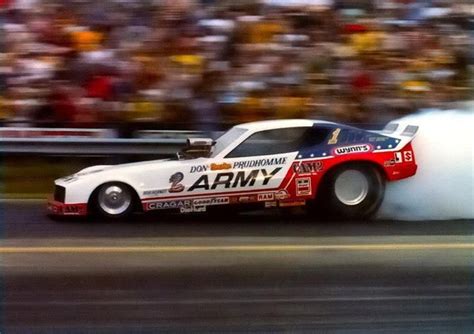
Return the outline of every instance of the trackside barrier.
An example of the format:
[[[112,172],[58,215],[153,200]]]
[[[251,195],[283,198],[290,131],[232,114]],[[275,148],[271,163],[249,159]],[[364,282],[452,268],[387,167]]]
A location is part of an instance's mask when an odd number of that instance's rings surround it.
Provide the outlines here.
[[[202,135],[202,133],[198,131],[189,131],[183,130],[179,131],[171,130],[140,130],[134,132],[133,136],[134,138],[155,139],[159,138],[160,139],[168,138],[177,139],[184,139],[192,137],[198,137]]]
[[[68,138],[38,138],[34,139],[20,138],[0,138],[0,154],[6,155],[15,154],[32,155],[55,155],[68,156],[79,155],[96,156],[125,155],[172,155],[179,151],[186,143],[186,139],[171,139],[167,138],[159,139],[116,139],[98,138],[90,139]]]
[[[209,136],[216,139],[222,132],[203,133],[198,131],[176,130],[145,130],[133,132],[134,138],[129,139],[118,138],[115,129],[85,129],[63,128],[64,129],[7,127],[0,129],[0,154],[8,155],[12,154],[21,155],[59,155],[63,156],[74,155],[100,156],[123,155],[152,155],[163,156],[172,155],[179,151],[186,143],[187,138]]]

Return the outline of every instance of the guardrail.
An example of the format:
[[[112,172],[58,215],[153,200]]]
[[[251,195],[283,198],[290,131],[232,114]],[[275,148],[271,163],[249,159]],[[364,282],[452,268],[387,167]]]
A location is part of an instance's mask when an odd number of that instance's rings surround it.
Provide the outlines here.
[[[75,155],[98,156],[133,155],[149,155],[166,156],[174,154],[184,147],[187,138],[205,136],[209,136],[209,134],[205,134],[195,131],[150,131],[148,132],[136,133],[142,138],[95,138],[73,137],[51,137],[29,138],[0,138],[0,154],[7,155],[57,155],[66,156]],[[220,132],[215,132],[210,135],[214,138],[220,134]]]
[[[0,140],[0,154],[7,154],[49,155],[86,155],[90,156],[99,155],[104,155],[108,156],[113,155],[170,155],[179,151],[186,143],[186,139],[81,139],[73,138],[65,139],[43,138],[36,139],[16,138],[6,138]]]

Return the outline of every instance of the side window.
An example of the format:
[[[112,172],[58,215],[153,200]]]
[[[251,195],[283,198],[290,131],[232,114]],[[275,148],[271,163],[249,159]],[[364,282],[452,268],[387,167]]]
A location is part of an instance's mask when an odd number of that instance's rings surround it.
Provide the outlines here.
[[[231,158],[264,155],[277,154],[298,151],[306,138],[307,131],[312,128],[306,127],[297,127],[293,128],[286,128],[271,130],[267,130],[255,133],[248,138],[227,155],[226,158]]]
[[[343,129],[340,134],[339,137],[338,144],[345,144],[349,143],[360,142],[363,138],[364,133],[363,132],[359,130],[347,129]]]
[[[349,142],[351,142],[351,137],[352,139],[353,135],[351,131],[347,129],[343,129],[340,134],[340,139],[338,143],[339,144],[345,144]]]
[[[313,127],[309,129],[305,135],[305,137],[301,146],[301,149],[308,149],[321,144],[326,141],[327,138],[332,129],[321,127]]]

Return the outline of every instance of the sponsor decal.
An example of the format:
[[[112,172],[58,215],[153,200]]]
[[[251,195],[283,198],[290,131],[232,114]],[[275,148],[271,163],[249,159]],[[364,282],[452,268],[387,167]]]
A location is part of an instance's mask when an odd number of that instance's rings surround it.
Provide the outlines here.
[[[384,142],[388,140],[389,139],[391,138],[380,136],[378,137],[370,137],[368,138],[369,142]]]
[[[208,171],[208,166],[206,165],[198,165],[196,166],[191,166],[190,171],[190,173],[197,173],[204,172]]]
[[[75,204],[61,205],[53,203],[48,203],[48,211],[49,211],[54,214],[75,215],[83,215],[87,213],[87,204]]]
[[[193,206],[201,206],[220,205],[229,204],[229,197],[217,197],[215,198],[211,198],[195,199],[193,202]]]
[[[289,201],[279,202],[279,206],[282,207],[287,207],[302,206],[306,204],[306,201],[304,200],[299,200],[295,201]]]
[[[314,161],[312,162],[302,162],[299,164],[294,164],[293,167],[293,171],[297,174],[306,174],[315,173],[319,172],[323,170],[323,163],[320,161]]]
[[[229,204],[235,204],[239,203],[239,196],[230,196],[229,199]]]
[[[212,171],[223,170],[231,169],[232,167],[232,165],[224,162],[225,163],[212,163],[211,166],[210,165]]]
[[[274,193],[262,193],[257,195],[257,200],[260,201],[273,201],[274,199]]]
[[[239,197],[239,202],[249,202],[250,200],[250,196],[243,196]]]
[[[257,169],[246,172],[248,171],[231,172],[217,173],[212,181],[209,180],[209,175],[203,175],[199,177],[189,189],[190,192],[197,189],[208,190],[216,190],[218,187],[223,188],[249,187],[254,186],[259,176],[263,177],[262,183],[263,186],[267,185],[272,178],[282,169],[282,167],[278,167],[269,172],[265,169]]]
[[[173,201],[160,201],[150,202],[146,203],[146,209],[149,210],[170,209],[178,209],[184,207],[189,207],[193,206],[190,204],[192,204],[190,200],[177,200]]]
[[[243,203],[255,202],[256,200],[256,196],[241,196],[238,198],[238,202]]]
[[[338,128],[332,132],[331,137],[328,142],[328,144],[336,144],[338,140],[338,137],[340,133],[341,129],[339,128]]]
[[[184,189],[184,184],[183,186],[180,182],[184,179],[184,174],[181,172],[176,172],[178,173],[174,173],[170,178],[169,181],[171,184],[170,189],[169,187],[169,192],[172,193],[182,192]]]
[[[180,213],[191,213],[202,212],[206,212],[207,209],[206,206],[201,206],[199,207],[181,207],[180,209]]]
[[[339,147],[334,150],[335,155],[340,155],[356,153],[363,153],[370,152],[371,150],[371,146],[367,144],[363,144],[359,145],[354,145],[342,147]]]
[[[282,158],[268,158],[252,160],[242,161],[237,161],[233,163],[233,168],[236,169],[242,169],[259,167],[263,167],[277,165],[282,165],[286,164],[288,158],[284,157],[280,157]]]
[[[395,152],[394,156],[395,158],[395,163],[400,163],[404,162],[402,160],[402,153],[400,152]]]
[[[267,201],[269,202],[265,202],[265,208],[268,208],[277,207],[277,202],[275,201]]]
[[[278,200],[284,200],[290,197],[289,193],[284,189],[282,189],[275,193],[275,198]]]
[[[77,176],[77,177],[81,176],[94,174],[97,173],[101,172],[105,169],[96,169],[96,170],[81,172],[79,172],[73,175],[73,176]]]
[[[413,160],[413,155],[412,151],[404,151],[403,154],[403,158],[405,162],[412,162]]]
[[[65,206],[64,207],[64,213],[67,214],[79,214],[80,210],[81,209],[77,206],[71,205],[67,205]]]
[[[78,179],[78,177],[74,174],[72,175],[71,175],[61,178],[60,180],[65,183],[70,183]]]
[[[384,162],[384,167],[392,167],[396,164],[395,159],[392,159]]]
[[[151,190],[145,191],[143,193],[144,196],[152,196],[162,194],[167,192],[167,190],[165,189],[159,189],[155,190]]]
[[[299,196],[304,196],[311,195],[312,192],[311,187],[311,178],[307,177],[308,178],[297,178],[295,179],[296,183],[296,195]]]

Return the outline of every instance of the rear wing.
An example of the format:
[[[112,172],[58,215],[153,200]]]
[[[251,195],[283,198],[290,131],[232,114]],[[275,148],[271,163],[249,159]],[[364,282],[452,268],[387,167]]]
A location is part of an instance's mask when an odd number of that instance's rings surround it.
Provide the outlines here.
[[[400,126],[400,124],[398,123],[388,123],[380,133],[384,134],[403,137],[410,137],[410,138],[414,137],[417,132],[419,128],[418,126],[414,125],[406,125]]]

